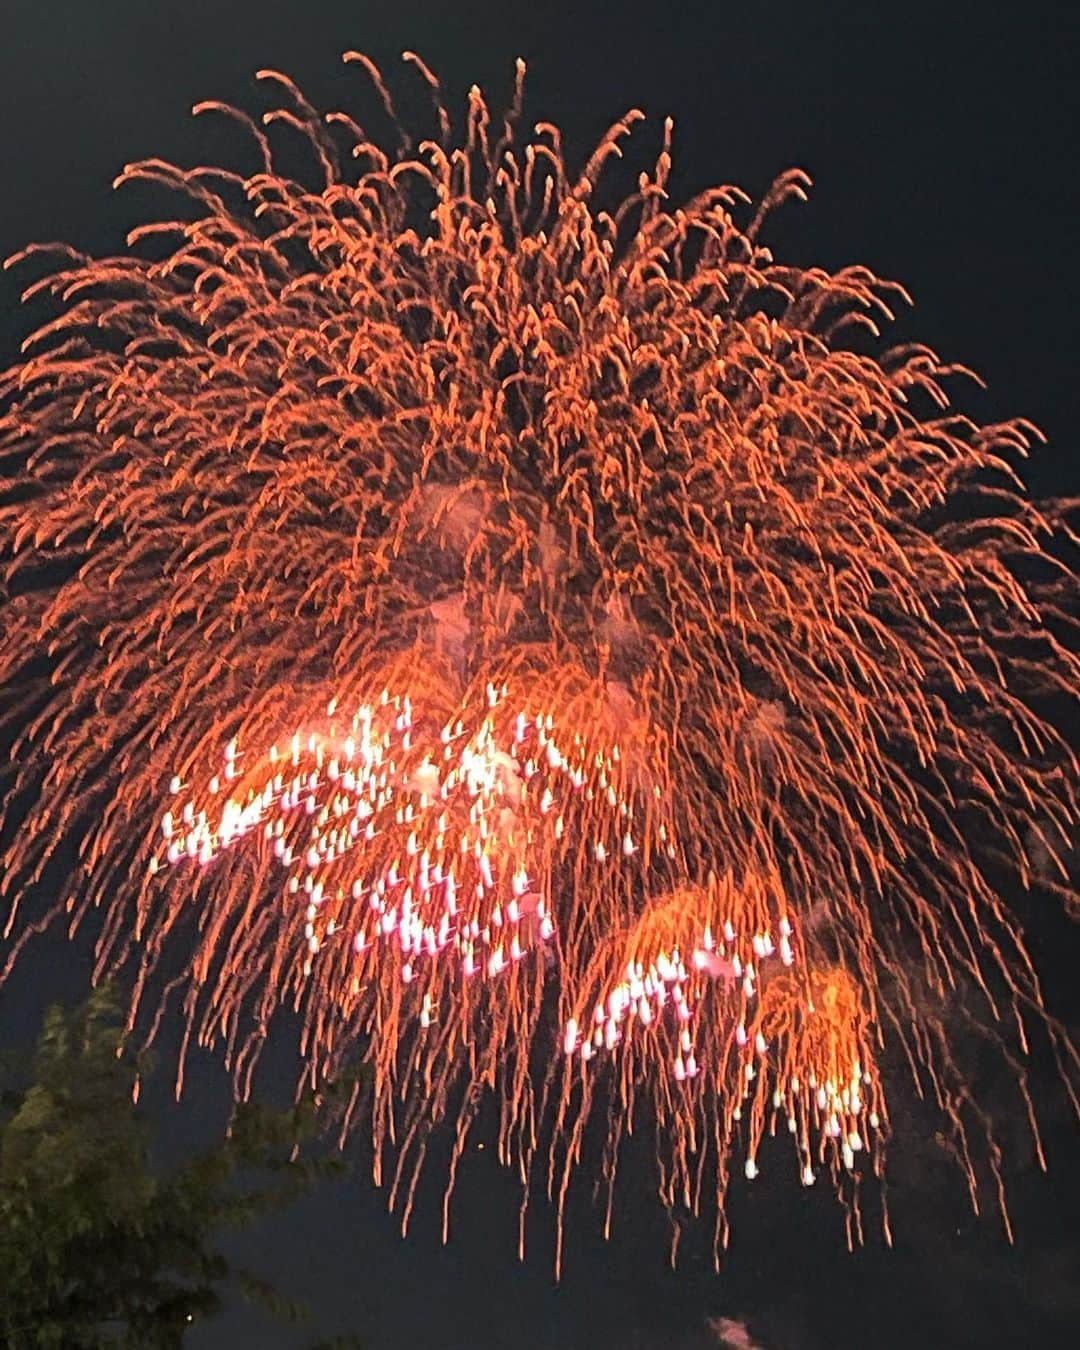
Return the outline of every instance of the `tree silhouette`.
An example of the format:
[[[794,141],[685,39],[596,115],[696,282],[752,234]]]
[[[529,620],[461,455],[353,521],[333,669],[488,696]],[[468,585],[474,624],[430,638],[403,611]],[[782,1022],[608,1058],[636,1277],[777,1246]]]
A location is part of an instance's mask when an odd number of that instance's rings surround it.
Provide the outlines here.
[[[217,1314],[226,1288],[238,1288],[280,1318],[300,1320],[306,1310],[251,1273],[233,1266],[217,1246],[222,1233],[250,1226],[343,1165],[310,1149],[315,1107],[308,1101],[282,1113],[251,1103],[236,1109],[225,1141],[169,1174],[160,1176],[151,1165],[147,1121],[137,1102],[139,1080],[147,1066],[125,1045],[118,1007],[110,990],[100,989],[72,1013],[54,1007],[45,1017],[29,1082],[14,1082],[7,1073],[0,1102],[0,1344],[32,1350],[174,1350],[194,1323]]]

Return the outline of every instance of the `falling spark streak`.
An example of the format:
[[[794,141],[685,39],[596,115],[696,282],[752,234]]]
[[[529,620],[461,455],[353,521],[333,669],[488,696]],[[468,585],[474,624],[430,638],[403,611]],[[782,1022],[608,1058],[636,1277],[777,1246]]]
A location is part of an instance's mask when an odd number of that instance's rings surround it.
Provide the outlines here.
[[[33,933],[101,911],[95,974],[133,973],[132,1028],[146,1004],[153,1038],[172,990],[182,994],[186,1040],[220,1046],[243,1094],[278,1007],[300,1010],[305,1074],[317,1083],[364,1059],[369,1084],[337,1124],[368,1130],[406,1223],[431,1129],[447,1119],[455,1132],[450,1188],[485,1090],[499,1103],[498,1154],[530,1186],[538,1156],[560,1215],[594,1117],[606,1123],[602,1172],[611,1195],[621,1141],[643,1117],[654,1122],[663,1200],[714,1214],[717,1255],[729,1237],[723,1212],[732,1164],[751,1182],[768,1165],[769,1137],[786,1135],[804,1186],[827,1174],[845,1200],[850,1240],[862,1239],[857,1176],[882,1173],[889,1127],[882,1064],[899,1059],[939,1109],[977,1204],[982,1177],[1002,1178],[992,1124],[972,1099],[948,1017],[960,987],[967,1021],[1011,1062],[1034,1130],[1023,1065],[1033,1027],[1047,1035],[1075,1106],[1080,1063],[1049,1011],[1001,878],[1034,879],[1075,913],[1077,897],[1064,862],[1078,810],[1077,760],[1064,734],[1078,689],[1069,503],[1033,504],[1013,468],[1039,434],[1023,420],[980,428],[949,408],[950,368],[921,345],[862,355],[844,336],[888,321],[901,289],[854,265],[834,273],[779,264],[759,238],[768,213],[809,186],[801,171],[781,175],[747,225],[743,193],[720,186],[670,210],[671,122],[655,164],[624,203],[598,204],[601,172],[642,114],[619,119],[575,177],[551,123],[520,139],[524,67],[499,134],[475,88],[457,142],[433,75],[406,54],[434,97],[438,135],[386,152],[343,112],[320,118],[285,75],[258,73],[282,105],[262,117],[312,150],[311,184],[277,172],[269,131],[223,103],[194,109],[232,119],[260,162],[250,176],[143,160],[120,174],[185,195],[196,218],[136,228],[124,255],[95,261],[63,246],[30,247],[7,264],[53,265],[26,289],[57,307],[0,381],[0,725],[13,753],[0,781],[7,976]],[[393,121],[390,92],[368,58],[348,52]],[[38,882],[59,891],[51,912],[34,911]]]

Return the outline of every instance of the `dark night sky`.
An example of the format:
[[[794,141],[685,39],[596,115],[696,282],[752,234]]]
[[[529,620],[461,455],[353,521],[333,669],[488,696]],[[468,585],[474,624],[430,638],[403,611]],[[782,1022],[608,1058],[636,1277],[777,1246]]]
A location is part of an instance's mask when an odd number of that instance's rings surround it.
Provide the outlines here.
[[[1078,347],[1080,208],[1074,162],[1080,91],[1080,21],[1067,3],[893,5],[865,3],[546,0],[377,0],[0,0],[0,256],[31,239],[63,237],[94,252],[119,249],[124,228],[147,215],[147,202],[108,191],[123,161],[153,154],[190,164],[229,155],[236,140],[186,116],[197,98],[258,103],[252,71],[267,64],[290,72],[318,106],[348,105],[361,83],[337,61],[346,46],[366,50],[391,74],[402,48],[415,48],[440,75],[453,101],[475,80],[497,106],[509,89],[515,55],[529,61],[527,117],[561,123],[571,156],[580,156],[626,107],[642,106],[651,120],[637,141],[650,164],[663,115],[676,118],[676,196],[724,180],[757,194],[787,165],[805,166],[817,182],[809,207],[787,209],[770,234],[776,248],[802,264],[860,261],[907,284],[917,303],[898,328],[975,367],[991,388],[968,404],[983,417],[1028,414],[1051,442],[1030,477],[1039,492],[1080,491]],[[1071,1345],[1080,1334],[1080,1245],[1074,1196],[1080,1192],[1075,1123],[1041,1067],[1034,1088],[1044,1107],[1052,1174],[1038,1175],[1021,1129],[1006,1132],[1018,1246],[1008,1249],[991,1205],[978,1223],[966,1208],[961,1179],[929,1141],[929,1121],[901,1110],[893,1167],[894,1252],[872,1234],[865,1250],[847,1255],[838,1214],[826,1195],[799,1190],[783,1157],[751,1194],[736,1186],[734,1247],[719,1278],[704,1259],[705,1242],[691,1234],[679,1272],[666,1269],[666,1232],[643,1165],[626,1167],[616,1236],[605,1246],[586,1203],[574,1210],[565,1281],[552,1283],[546,1214],[538,1212],[530,1261],[516,1262],[516,1190],[486,1151],[471,1155],[462,1178],[451,1246],[438,1244],[438,1177],[432,1178],[406,1242],[364,1175],[288,1211],[242,1248],[244,1258],[317,1307],[319,1331],[359,1328],[372,1350],[592,1350],[689,1350],[707,1345],[706,1316],[743,1318],[763,1350],[840,1350]],[[5,1041],[25,1040],[45,999],[79,994],[86,976],[86,950],[50,940],[0,995]],[[153,1103],[172,1153],[211,1135],[225,1112],[226,1088],[214,1061],[199,1061],[182,1104]],[[1054,1006],[1076,1028],[1080,1020],[1077,931],[1041,915],[1032,934]],[[242,1309],[190,1338],[194,1350],[232,1346],[301,1347],[311,1335],[281,1331]],[[24,327],[11,274],[0,279],[0,367],[9,361]],[[269,1091],[289,1078],[289,1046],[278,1045],[265,1072]],[[1007,1100],[991,1065],[978,1065],[981,1088]]]

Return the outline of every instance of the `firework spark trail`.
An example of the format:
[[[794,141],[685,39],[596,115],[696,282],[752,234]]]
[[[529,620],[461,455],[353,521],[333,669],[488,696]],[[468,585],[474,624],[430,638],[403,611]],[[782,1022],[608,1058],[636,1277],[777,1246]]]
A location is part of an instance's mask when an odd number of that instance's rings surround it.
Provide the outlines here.
[[[132,1019],[162,985],[182,992],[188,1036],[223,1047],[243,1092],[277,1007],[302,1009],[306,1071],[332,1075],[359,1045],[374,1072],[371,1102],[352,1105],[341,1129],[366,1123],[407,1217],[430,1126],[456,1117],[452,1177],[485,1088],[500,1102],[500,1155],[528,1180],[544,1127],[556,1130],[547,1183],[562,1204],[591,1119],[607,1112],[606,1177],[637,1114],[655,1121],[663,1198],[673,1207],[715,1201],[718,1246],[731,1156],[753,1178],[766,1133],[790,1131],[803,1182],[826,1166],[844,1194],[864,1152],[880,1174],[888,1122],[880,1064],[896,1055],[943,1111],[975,1195],[982,1116],[968,1093],[945,1023],[949,999],[1022,1071],[1031,1026],[1046,1030],[1075,1104],[1079,1061],[1044,1003],[1021,929],[998,891],[1008,873],[1077,904],[1063,860],[1077,816],[1077,761],[1061,730],[1077,692],[1073,575],[1054,550],[1072,534],[1067,503],[1033,504],[1014,470],[1039,433],[1023,420],[981,428],[950,408],[945,385],[962,372],[919,345],[862,354],[904,292],[859,266],[832,273],[778,264],[759,238],[767,214],[809,184],[798,170],[784,174],[744,225],[745,196],[724,186],[670,209],[671,122],[654,168],[624,202],[599,205],[598,179],[642,114],[620,118],[575,179],[549,122],[520,138],[524,69],[501,127],[474,88],[457,138],[431,71],[407,55],[434,98],[437,135],[412,143],[376,68],[351,52],[400,140],[389,152],[343,112],[320,117],[285,75],[259,72],[281,103],[262,122],[310,147],[314,187],[280,174],[267,132],[246,114],[211,101],[194,111],[231,118],[256,152],[255,173],[133,163],[119,177],[176,190],[196,216],[137,227],[123,256],[93,261],[62,245],[28,249],[14,261],[52,265],[27,291],[57,306],[0,382],[0,575],[5,592],[0,719],[15,750],[3,781],[7,964],[47,922],[103,911],[96,972],[134,971]],[[24,914],[19,901],[75,846],[80,861],[51,914]],[[191,951],[179,981],[166,976],[177,950]]]

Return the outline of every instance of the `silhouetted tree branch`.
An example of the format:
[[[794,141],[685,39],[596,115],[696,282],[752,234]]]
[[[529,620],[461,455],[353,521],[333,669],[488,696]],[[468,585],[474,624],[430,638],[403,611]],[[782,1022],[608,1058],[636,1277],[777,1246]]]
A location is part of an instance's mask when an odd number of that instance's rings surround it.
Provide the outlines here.
[[[307,1100],[284,1112],[251,1103],[237,1107],[225,1141],[166,1176],[156,1173],[150,1162],[147,1122],[135,1099],[137,1082],[147,1066],[125,1045],[118,1008],[109,989],[100,989],[72,1013],[54,1007],[45,1018],[28,1084],[3,1080],[0,1099],[0,1343],[15,1350],[175,1350],[193,1323],[218,1313],[225,1288],[234,1287],[281,1319],[301,1321],[306,1309],[251,1272],[236,1268],[217,1247],[221,1234],[249,1227],[328,1177],[339,1175],[345,1164],[312,1148],[316,1106]]]

